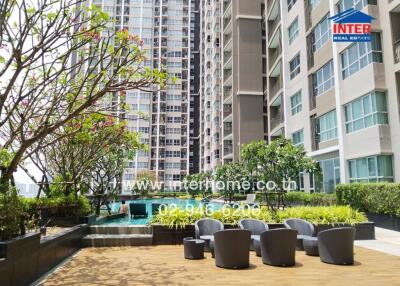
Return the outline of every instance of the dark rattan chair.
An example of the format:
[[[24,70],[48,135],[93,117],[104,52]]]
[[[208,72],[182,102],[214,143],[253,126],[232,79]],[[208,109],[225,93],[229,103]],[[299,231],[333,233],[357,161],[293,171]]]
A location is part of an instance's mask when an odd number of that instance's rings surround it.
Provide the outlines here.
[[[342,265],[350,265],[354,263],[354,249],[355,229],[351,227],[343,227],[341,228],[335,228],[322,231],[318,233],[318,248],[321,261],[326,263]]]
[[[284,221],[284,224],[286,228],[293,229],[297,231],[297,249],[300,250],[304,250],[303,243],[303,238],[309,236],[314,236],[314,226],[309,222],[305,220],[299,219],[288,219]]]
[[[246,229],[251,231],[251,237],[250,250],[255,250],[254,245],[254,239],[255,239],[259,238],[260,234],[264,231],[269,229],[267,224],[264,222],[260,220],[252,219],[243,219],[239,220],[239,227],[242,229]]]
[[[291,266],[295,265],[295,257],[296,247],[297,231],[290,229],[285,229],[276,229],[270,230],[263,232],[260,236],[260,244],[262,260],[264,264],[275,266]]]
[[[249,268],[249,257],[251,234],[250,230],[236,229],[229,229],[215,232],[214,237],[214,244],[215,260],[216,266],[224,268],[235,269]]]
[[[146,209],[146,204],[140,203],[132,203],[128,205],[130,206],[129,207],[130,213],[131,218],[140,217],[147,217],[148,215],[148,213]]]
[[[200,239],[205,240],[205,249],[206,251],[210,251],[210,241],[214,239],[214,233],[216,232],[224,229],[224,227],[223,223],[218,220],[206,218],[204,218],[195,222],[195,235],[196,239]]]

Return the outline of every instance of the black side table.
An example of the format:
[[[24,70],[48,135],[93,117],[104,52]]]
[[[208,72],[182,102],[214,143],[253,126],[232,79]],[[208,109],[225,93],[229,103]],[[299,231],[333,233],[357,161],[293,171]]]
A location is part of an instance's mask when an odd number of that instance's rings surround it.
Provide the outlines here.
[[[204,247],[205,241],[200,239],[193,239],[192,237],[188,237],[183,239],[184,251],[184,255],[185,259],[196,260],[205,258],[204,257]]]
[[[319,256],[318,245],[318,238],[316,237],[312,237],[308,236],[310,237],[304,237],[303,240],[303,244],[306,255],[313,256]]]

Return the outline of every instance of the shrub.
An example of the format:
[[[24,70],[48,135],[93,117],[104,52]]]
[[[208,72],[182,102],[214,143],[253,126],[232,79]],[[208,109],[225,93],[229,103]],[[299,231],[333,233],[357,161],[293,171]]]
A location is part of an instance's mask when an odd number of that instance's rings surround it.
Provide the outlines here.
[[[336,198],[335,194],[315,193],[294,192],[290,192],[286,194],[286,200],[287,204],[292,205],[317,206],[331,206],[336,205]]]
[[[72,217],[76,216],[78,217],[87,215],[91,212],[91,208],[89,200],[84,196],[80,196],[76,199],[73,194],[69,196],[48,197],[34,198],[21,198],[23,205],[23,209],[29,216],[30,223],[37,224],[40,217],[40,213],[42,209],[47,209],[49,216],[59,216]]]
[[[208,211],[204,208],[198,208],[191,210],[187,210],[176,208],[166,208],[152,218],[152,223],[166,225],[172,228],[183,228],[187,225],[192,224],[198,219],[208,217],[217,219],[226,224],[230,224],[237,225],[239,220],[243,218],[249,218],[258,219],[270,223],[278,222],[280,223],[289,218],[298,218],[307,220],[315,224],[346,224],[353,225],[357,223],[368,221],[364,214],[347,206],[332,206],[328,207],[293,207],[271,213],[267,207],[262,207],[258,210],[253,210],[241,208],[237,209],[229,208],[212,211]]]
[[[390,183],[355,183],[353,184],[349,184],[337,185],[336,190],[337,202],[342,205],[348,205],[358,210],[366,212],[396,216],[400,217],[400,184]]]
[[[21,228],[23,221],[24,214],[23,210],[23,206],[21,201],[18,196],[17,192],[15,188],[10,188],[6,193],[0,192],[0,240],[6,240],[18,236],[21,232]]]
[[[309,221],[314,224],[345,224],[354,225],[355,223],[364,222],[368,221],[364,214],[347,206],[314,207],[308,207],[302,206],[300,207],[294,207],[288,208],[282,211],[278,211],[275,216],[276,222],[282,223],[285,219],[294,218],[298,218],[303,219]]]
[[[152,222],[154,224],[160,224],[169,226],[171,228],[183,228],[187,225],[194,224],[196,220],[207,217],[217,219],[226,224],[230,224],[237,225],[239,220],[242,218],[252,218],[261,220],[266,221],[273,221],[272,215],[267,208],[262,208],[261,210],[252,212],[250,209],[238,208],[240,209],[228,208],[213,211],[210,209],[208,210],[204,207],[200,208],[188,209],[183,209],[167,207],[158,214],[153,217]]]

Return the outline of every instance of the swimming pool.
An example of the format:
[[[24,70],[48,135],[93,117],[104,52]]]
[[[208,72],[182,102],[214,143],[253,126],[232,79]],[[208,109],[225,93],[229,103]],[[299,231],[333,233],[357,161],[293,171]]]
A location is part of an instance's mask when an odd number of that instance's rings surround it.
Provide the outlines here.
[[[179,208],[185,209],[188,206],[192,206],[195,208],[205,204],[192,199],[161,198],[159,199],[145,199],[130,201],[126,201],[126,205],[129,205],[131,203],[142,203],[146,204],[146,209],[148,213],[148,218],[139,218],[131,219],[129,214],[124,217],[105,221],[100,223],[100,225],[108,225],[112,226],[119,225],[145,225],[149,223],[152,218],[152,203],[157,203],[170,205],[175,204]],[[121,202],[115,202],[110,205],[112,212],[118,212],[120,208]],[[208,206],[214,209],[218,209],[222,208],[223,204],[215,203],[209,203]]]

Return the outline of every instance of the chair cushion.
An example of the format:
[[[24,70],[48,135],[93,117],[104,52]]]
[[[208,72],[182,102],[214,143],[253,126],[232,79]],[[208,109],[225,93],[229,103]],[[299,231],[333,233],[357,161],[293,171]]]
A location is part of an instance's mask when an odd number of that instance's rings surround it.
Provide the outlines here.
[[[214,236],[212,235],[202,235],[201,234],[200,239],[205,240],[213,240],[214,238]]]

